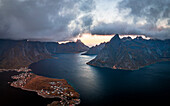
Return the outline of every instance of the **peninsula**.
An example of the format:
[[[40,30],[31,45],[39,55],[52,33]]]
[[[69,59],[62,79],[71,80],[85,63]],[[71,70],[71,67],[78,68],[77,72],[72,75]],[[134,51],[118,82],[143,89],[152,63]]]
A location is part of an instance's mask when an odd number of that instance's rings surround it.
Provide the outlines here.
[[[71,85],[69,85],[65,79],[59,79],[49,78],[37,75],[30,72],[26,72],[18,75],[15,75],[11,77],[12,79],[17,80],[13,82],[12,81],[11,86],[18,88],[20,88],[24,90],[37,92],[37,94],[45,98],[60,98],[60,101],[55,101],[50,104],[48,104],[48,106],[57,105],[57,106],[60,105],[64,106],[69,105],[71,106],[79,104],[80,102],[79,95],[80,97],[79,93],[77,93]]]

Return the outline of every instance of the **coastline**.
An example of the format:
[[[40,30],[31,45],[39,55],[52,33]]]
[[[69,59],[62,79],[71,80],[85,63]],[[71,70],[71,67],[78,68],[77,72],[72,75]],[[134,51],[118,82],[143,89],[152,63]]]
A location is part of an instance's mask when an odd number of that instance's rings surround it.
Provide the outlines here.
[[[0,69],[0,72],[3,72],[14,71],[18,72],[18,69]]]
[[[5,72],[3,71],[7,72],[10,71],[23,72],[28,72],[32,70],[30,69],[29,69],[26,67],[22,67],[18,69],[0,69],[0,72]]]
[[[9,85],[15,88],[17,88],[27,91],[36,92],[37,94],[38,95],[44,98],[52,98],[61,99],[61,101],[57,101],[57,100],[52,102],[51,104],[46,104],[49,106],[51,106],[55,104],[59,105],[63,105],[64,106],[70,104],[74,106],[75,105],[81,104],[80,103],[79,94],[75,91],[73,87],[70,85],[68,83],[65,79],[55,79],[41,76],[35,75],[37,74],[29,73],[33,70],[26,68],[28,67],[22,67],[19,69],[0,69],[0,72],[7,72],[14,71],[19,73],[20,74],[16,75],[10,77],[15,81],[11,82],[8,82],[8,84],[11,84]],[[75,94],[75,97],[72,98],[71,96],[69,97],[68,98],[70,99],[67,99],[67,96],[69,94],[67,93],[66,92],[67,95],[50,95],[44,94],[44,92],[42,92],[43,89],[39,90],[26,88],[25,85],[29,84],[29,82],[33,81],[31,80],[35,80],[33,79],[38,77],[39,78],[44,78],[46,80],[50,80],[55,82],[56,81],[60,82],[61,83],[60,87],[62,84],[62,82],[64,86],[68,86],[68,91],[70,88],[72,95]],[[15,83],[18,82],[22,82],[24,85],[18,84]],[[40,84],[36,82],[35,85],[39,85]],[[23,76],[26,75],[26,77]],[[46,87],[43,88],[45,89]],[[63,92],[65,91],[60,91]],[[50,83],[49,81],[48,83]],[[38,79],[37,80],[38,82]]]
[[[57,103],[57,105],[76,105],[80,104],[79,93],[76,92],[72,86],[68,84],[68,82],[64,79],[56,79],[40,76],[37,75],[32,73],[28,73],[32,70],[30,69],[24,68],[24,70],[17,70],[17,72],[21,72],[22,71],[24,73],[21,73],[18,75],[11,76],[11,78],[15,80],[15,81],[9,83],[10,85],[11,86],[15,88],[19,88],[26,91],[36,92],[37,94],[38,95],[44,98],[58,98],[62,100],[60,101],[54,101],[50,104],[47,105],[49,106]],[[15,71],[14,69],[13,71]]]
[[[138,70],[143,68],[157,63],[162,62],[170,61],[170,59],[162,59],[164,60],[160,60],[146,64],[147,65],[142,65],[132,69],[129,69],[120,67],[116,67],[115,65],[112,67],[99,65],[92,63],[90,62],[92,61],[90,61],[85,64],[95,67],[102,68],[106,68],[114,70],[121,70],[134,71]]]

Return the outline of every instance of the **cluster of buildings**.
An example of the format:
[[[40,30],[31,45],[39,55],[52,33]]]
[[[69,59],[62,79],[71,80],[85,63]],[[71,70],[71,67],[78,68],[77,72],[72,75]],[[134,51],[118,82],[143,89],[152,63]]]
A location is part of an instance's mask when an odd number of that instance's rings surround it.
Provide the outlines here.
[[[14,79],[18,80],[13,82],[12,81],[11,86],[18,87],[24,87],[24,85],[28,82],[26,81],[30,80],[33,74],[31,73],[21,73],[21,74],[10,77],[13,79]]]
[[[29,72],[33,70],[26,68],[28,67],[23,67],[19,69],[18,68],[17,72]]]
[[[77,95],[73,88],[69,85],[66,83],[62,81],[56,81],[56,78],[55,81],[49,80],[50,81],[46,80],[43,80],[46,82],[41,86],[38,87],[41,89],[35,89],[33,88],[32,90],[36,91],[38,94],[46,98],[59,98],[62,100],[56,103],[59,105],[64,105],[64,106],[68,105],[73,106],[80,103],[80,99],[76,99],[79,97],[79,94]],[[15,79],[17,80],[13,82],[12,81],[11,86],[19,88],[24,88],[25,85],[30,81],[32,81],[30,80],[36,76],[36,75],[32,73],[29,73],[25,72],[27,73],[22,73],[18,75],[13,76],[10,78]],[[24,70],[28,70],[26,69],[21,69]]]
[[[23,67],[19,69],[0,69],[0,72],[9,71],[24,72],[29,72],[33,70],[26,68],[28,67]]]
[[[52,95],[64,97],[65,96],[73,96],[75,95],[71,92],[66,91],[68,90],[68,87],[64,86],[61,86],[64,84],[60,81],[56,81],[58,82],[49,82],[50,86],[50,89],[46,90],[43,89],[39,92],[45,95]]]
[[[61,101],[57,103],[59,103],[61,105],[67,104],[70,105],[74,104],[78,104],[80,103],[80,99],[73,99],[74,95],[74,93],[68,89],[70,88],[66,86],[64,86],[64,84],[60,81],[56,81],[58,82],[49,82],[50,87],[51,88],[47,90],[43,89],[39,92],[39,94],[44,96],[46,97],[50,96],[51,97],[57,97],[61,98]]]

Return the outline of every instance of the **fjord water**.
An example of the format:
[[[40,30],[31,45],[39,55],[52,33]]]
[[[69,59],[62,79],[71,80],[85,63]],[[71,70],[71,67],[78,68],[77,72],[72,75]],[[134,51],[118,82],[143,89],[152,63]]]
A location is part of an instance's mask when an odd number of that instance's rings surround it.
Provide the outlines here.
[[[88,56],[79,54],[56,54],[57,59],[48,59],[40,61],[36,63],[33,63],[30,67],[33,71],[33,73],[44,76],[54,78],[58,78],[65,79],[74,87],[76,91],[80,93],[81,105],[87,106],[88,105],[92,106],[93,105],[97,106],[102,105],[107,105],[109,106],[117,104],[149,104],[147,103],[156,104],[161,103],[161,104],[165,103],[169,103],[170,97],[170,62],[162,62],[151,65],[138,70],[133,71],[121,70],[115,70],[104,68],[98,68],[85,64],[96,56]]]

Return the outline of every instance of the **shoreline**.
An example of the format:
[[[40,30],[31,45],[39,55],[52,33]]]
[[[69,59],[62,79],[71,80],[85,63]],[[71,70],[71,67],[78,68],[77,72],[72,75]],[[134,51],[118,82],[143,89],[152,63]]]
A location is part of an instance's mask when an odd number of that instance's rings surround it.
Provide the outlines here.
[[[58,96],[48,96],[48,97],[40,94],[39,92],[41,91],[37,90],[34,90],[28,89],[21,87],[19,87],[11,85],[9,86],[23,90],[32,92],[36,92],[37,94],[38,95],[44,98],[58,98],[63,99]]]
[[[18,69],[0,69],[0,72],[5,72],[14,71],[18,72]]]
[[[167,60],[161,60],[147,64],[148,65],[143,65],[142,67],[142,65],[136,68],[132,69],[128,69],[114,66],[113,67],[101,66],[94,64],[90,63],[90,61],[86,63],[88,65],[99,68],[107,68],[113,70],[120,70],[129,71],[133,71],[140,70],[141,69],[149,66],[157,63],[166,62],[170,61],[170,58],[169,60],[165,59]]]
[[[53,105],[55,103],[57,103],[57,105],[64,105],[62,106],[69,105],[76,105],[80,104],[79,93],[76,92],[73,87],[69,84],[68,83],[65,79],[57,79],[40,76],[32,73],[29,73],[30,69],[24,68],[26,70],[22,70],[22,72],[26,72],[25,73],[21,73],[18,75],[11,76],[11,78],[15,80],[15,81],[9,83],[11,87],[18,88],[27,91],[36,92],[36,94],[44,98],[51,98],[62,99],[59,101],[57,100],[52,102],[51,104],[48,104],[48,106]],[[21,72],[21,70],[16,70],[20,72]]]
[[[22,72],[29,72],[33,70],[29,69],[27,68],[29,67],[22,67],[18,69],[0,69],[0,72],[7,72],[11,71]]]

